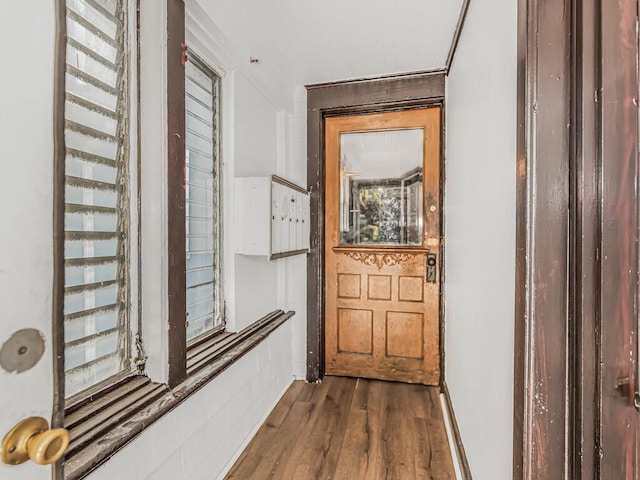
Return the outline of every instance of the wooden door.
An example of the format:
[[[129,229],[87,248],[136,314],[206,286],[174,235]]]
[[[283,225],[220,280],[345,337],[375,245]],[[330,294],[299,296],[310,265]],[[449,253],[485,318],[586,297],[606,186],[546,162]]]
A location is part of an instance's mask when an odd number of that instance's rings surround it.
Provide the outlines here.
[[[440,278],[440,107],[433,107],[406,111],[328,118],[325,125],[326,172],[325,225],[325,362],[327,374],[353,376],[436,385],[440,379],[440,325],[439,316]]]

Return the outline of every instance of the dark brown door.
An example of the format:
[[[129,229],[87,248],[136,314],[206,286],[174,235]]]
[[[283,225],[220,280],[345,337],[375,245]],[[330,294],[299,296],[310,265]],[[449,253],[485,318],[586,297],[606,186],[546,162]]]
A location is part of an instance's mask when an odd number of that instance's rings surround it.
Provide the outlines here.
[[[516,327],[515,480],[552,479],[575,480],[640,480],[639,461],[638,360],[640,188],[639,155],[638,0],[520,0],[519,74],[518,199]]]
[[[638,165],[638,66],[637,0],[620,0],[616,2],[603,2],[600,18],[602,25],[602,89],[600,105],[602,171],[601,307],[600,412],[600,430],[601,480],[640,480],[639,468],[638,413],[634,405],[638,390],[638,303],[639,273],[638,269],[639,209],[638,187],[640,176]]]
[[[327,374],[353,376],[438,385],[440,378],[439,299],[440,285],[439,265],[440,225],[440,107],[404,111],[333,118],[326,119],[326,158],[325,289],[326,295],[325,322],[325,357]]]

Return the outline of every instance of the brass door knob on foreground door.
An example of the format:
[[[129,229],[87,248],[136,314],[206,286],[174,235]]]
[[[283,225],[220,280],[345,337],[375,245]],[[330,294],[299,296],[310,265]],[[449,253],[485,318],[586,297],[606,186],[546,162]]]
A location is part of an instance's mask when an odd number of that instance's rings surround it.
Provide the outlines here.
[[[3,463],[10,465],[18,465],[30,460],[40,465],[48,465],[54,463],[62,457],[69,444],[69,432],[64,428],[50,429],[47,420],[41,417],[28,417],[17,424],[6,434],[2,441],[2,449],[1,456]]]

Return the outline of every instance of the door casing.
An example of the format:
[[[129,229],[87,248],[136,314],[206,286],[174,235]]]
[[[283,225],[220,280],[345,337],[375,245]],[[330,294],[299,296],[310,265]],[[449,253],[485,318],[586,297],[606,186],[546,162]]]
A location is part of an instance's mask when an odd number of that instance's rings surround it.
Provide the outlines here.
[[[315,382],[322,379],[325,371],[324,362],[325,353],[324,344],[324,270],[325,266],[324,253],[324,210],[324,173],[325,169],[324,148],[324,119],[330,116],[403,110],[422,107],[439,106],[444,117],[445,70],[430,71],[360,80],[311,85],[307,86],[307,181],[310,192],[310,235],[311,239],[310,252],[307,258],[307,380]],[[445,265],[441,262],[440,276],[441,280],[440,337],[440,352],[444,351],[443,305],[442,298],[445,286],[442,282]],[[441,149],[440,179],[441,203],[439,207],[441,225],[444,225],[442,214],[442,204],[444,196],[444,149]],[[441,380],[444,377],[444,355],[440,357]],[[444,128],[441,137],[441,145],[444,145]],[[443,242],[440,253],[443,257],[445,247]],[[440,125],[445,125],[442,117]]]
[[[632,367],[637,364],[638,234],[638,72],[637,0],[610,2],[595,0],[518,0],[518,114],[514,436],[513,480],[529,480],[538,478],[616,480],[638,478],[638,446],[633,434],[640,423],[632,404],[616,392],[616,378],[628,374],[632,386],[638,374]]]

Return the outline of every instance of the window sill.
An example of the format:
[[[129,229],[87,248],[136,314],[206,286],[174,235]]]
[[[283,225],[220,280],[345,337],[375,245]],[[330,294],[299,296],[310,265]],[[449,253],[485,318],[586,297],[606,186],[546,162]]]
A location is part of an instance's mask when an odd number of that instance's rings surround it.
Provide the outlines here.
[[[260,343],[296,313],[277,310],[264,317],[237,333],[219,336],[212,339],[195,352],[190,352],[188,360],[190,377],[171,391],[166,385],[154,382],[143,376],[132,376],[88,403],[66,415],[65,426],[70,432],[71,442],[63,464],[64,480],[79,480],[93,471],[145,429],[197,391]]]

